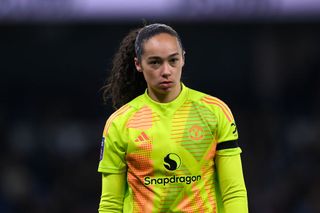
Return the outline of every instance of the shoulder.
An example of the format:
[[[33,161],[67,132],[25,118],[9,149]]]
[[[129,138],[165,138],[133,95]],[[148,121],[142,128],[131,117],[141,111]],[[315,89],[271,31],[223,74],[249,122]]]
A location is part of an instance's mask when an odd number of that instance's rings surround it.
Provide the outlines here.
[[[108,119],[108,120],[112,121],[116,121],[130,117],[130,115],[136,111],[138,111],[142,106],[143,108],[143,103],[141,99],[144,97],[142,95],[135,98],[112,113]]]
[[[205,93],[201,92],[197,90],[195,90],[191,88],[186,87],[188,90],[188,96],[190,100],[195,101],[201,101],[202,98],[206,96],[209,96]]]
[[[107,120],[105,126],[104,130],[103,135],[106,135],[112,125],[116,123],[121,124],[124,119],[130,110],[131,107],[128,105],[126,104],[111,114]]]
[[[221,113],[225,115],[230,121],[234,119],[233,118],[231,111],[229,107],[224,101],[219,98],[202,92],[192,89],[188,88],[189,90],[189,97],[190,101],[195,102],[211,111],[216,114],[218,113],[220,114]]]
[[[223,105],[227,106],[225,102],[220,99],[216,97],[205,93],[200,91],[189,88],[188,87],[189,93],[189,100],[201,103],[205,105],[209,105],[216,106]]]
[[[133,114],[141,108],[141,102],[139,101],[140,97],[141,96],[139,96],[121,107],[121,108],[118,109],[110,115],[106,122],[104,130],[104,134],[106,134],[112,126],[115,127],[120,128],[126,125],[127,122]]]

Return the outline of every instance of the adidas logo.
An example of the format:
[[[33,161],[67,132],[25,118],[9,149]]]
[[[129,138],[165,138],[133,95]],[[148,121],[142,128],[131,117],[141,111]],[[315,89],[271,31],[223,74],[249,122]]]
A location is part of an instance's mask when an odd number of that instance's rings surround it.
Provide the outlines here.
[[[135,142],[151,142],[150,138],[148,136],[145,132],[142,132],[135,140]]]

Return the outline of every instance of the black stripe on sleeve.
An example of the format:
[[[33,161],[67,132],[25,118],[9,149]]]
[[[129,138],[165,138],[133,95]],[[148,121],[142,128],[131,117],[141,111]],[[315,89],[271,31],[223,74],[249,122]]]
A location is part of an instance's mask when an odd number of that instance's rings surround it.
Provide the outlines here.
[[[221,150],[231,148],[235,148],[239,147],[237,140],[231,140],[233,141],[228,141],[222,142],[217,144],[217,146],[216,150]]]

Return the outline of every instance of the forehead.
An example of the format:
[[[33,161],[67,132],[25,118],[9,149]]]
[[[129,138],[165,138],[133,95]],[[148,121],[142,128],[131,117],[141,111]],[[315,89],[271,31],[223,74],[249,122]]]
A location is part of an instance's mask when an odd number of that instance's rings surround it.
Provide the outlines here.
[[[177,38],[176,37],[166,33],[161,33],[152,37],[144,42],[143,47],[143,55],[146,56],[152,55],[163,56],[170,55],[176,53],[180,53],[183,51],[182,50],[179,43]]]

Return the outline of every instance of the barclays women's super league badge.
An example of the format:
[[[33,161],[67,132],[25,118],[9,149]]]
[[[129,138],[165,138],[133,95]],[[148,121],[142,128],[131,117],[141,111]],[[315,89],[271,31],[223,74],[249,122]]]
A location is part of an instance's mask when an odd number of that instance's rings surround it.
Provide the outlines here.
[[[103,136],[101,143],[100,156],[100,162],[103,158],[104,148],[104,143],[105,139]]]

